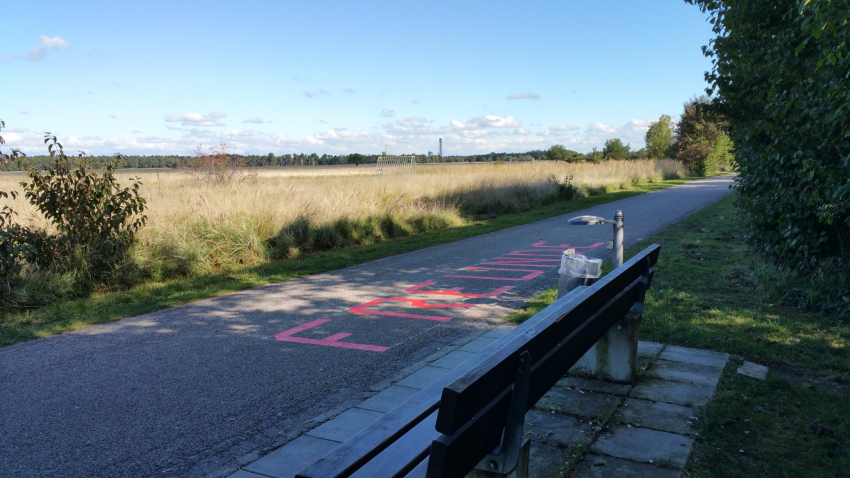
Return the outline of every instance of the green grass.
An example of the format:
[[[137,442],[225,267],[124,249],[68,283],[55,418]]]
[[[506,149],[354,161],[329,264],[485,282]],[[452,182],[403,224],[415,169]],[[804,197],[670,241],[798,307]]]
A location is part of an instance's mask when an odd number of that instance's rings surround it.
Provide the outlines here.
[[[686,471],[690,477],[827,477],[848,476],[850,457],[850,324],[834,316],[805,311],[763,299],[767,284],[756,283],[752,270],[758,259],[748,257],[742,238],[743,232],[730,196],[626,251],[627,258],[655,242],[662,246],[656,277],[647,297],[645,314],[640,331],[641,340],[726,352],[733,355],[713,399],[701,413],[699,435]],[[555,300],[555,290],[546,291],[508,318],[511,322],[520,323]],[[760,381],[735,373],[743,359],[770,366],[768,380]]]
[[[224,273],[142,284],[126,291],[98,293],[83,299],[59,302],[38,309],[10,312],[0,315],[0,346],[5,346],[161,309],[200,299],[263,285],[333,270],[427,247],[446,243],[523,224],[684,183],[694,178],[669,180],[636,186],[631,189],[557,203],[528,212],[477,221],[463,226],[429,231],[374,244],[353,246],[310,254],[299,258],[271,262],[260,266],[234,269]]]

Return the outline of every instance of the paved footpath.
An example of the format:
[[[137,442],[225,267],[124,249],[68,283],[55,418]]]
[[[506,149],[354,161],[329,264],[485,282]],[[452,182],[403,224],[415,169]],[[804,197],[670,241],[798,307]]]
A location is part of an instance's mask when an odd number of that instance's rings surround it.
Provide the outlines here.
[[[597,258],[611,255],[604,247],[611,234],[610,226],[568,226],[563,216],[339,270],[244,291],[57,336],[0,349],[0,476],[222,476],[277,448],[391,384],[393,379],[420,368],[436,353],[471,334],[492,329],[510,310],[557,282],[557,263],[561,251],[570,246]],[[706,179],[572,213],[611,216],[616,208],[625,211],[626,245],[649,236],[726,195],[731,176]]]

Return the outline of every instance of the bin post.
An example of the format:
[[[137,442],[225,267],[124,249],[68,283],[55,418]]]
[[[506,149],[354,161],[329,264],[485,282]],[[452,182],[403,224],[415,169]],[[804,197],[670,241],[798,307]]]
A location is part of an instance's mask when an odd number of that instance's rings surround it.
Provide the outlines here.
[[[627,314],[610,328],[571,369],[572,373],[583,375],[591,375],[607,381],[633,383],[637,368],[637,356],[638,334],[640,315]],[[607,221],[613,224],[614,235],[612,265],[615,269],[623,264],[623,212],[618,210],[614,216],[614,221]],[[591,285],[596,279],[577,280],[579,277],[568,277],[565,270],[565,259],[562,259],[562,265],[558,291],[558,299],[580,285]],[[574,250],[568,250],[564,252],[564,257],[573,257]]]

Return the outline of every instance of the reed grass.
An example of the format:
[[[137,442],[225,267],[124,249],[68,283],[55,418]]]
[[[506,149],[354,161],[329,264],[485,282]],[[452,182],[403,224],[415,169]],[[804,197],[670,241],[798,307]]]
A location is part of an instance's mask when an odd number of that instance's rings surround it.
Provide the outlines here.
[[[431,165],[418,165],[416,175],[373,176],[368,165],[355,168],[312,168],[312,176],[306,168],[265,169],[225,184],[206,183],[176,171],[119,171],[119,178],[140,177],[143,183],[142,195],[147,199],[148,224],[141,232],[131,254],[142,279],[160,280],[172,277],[203,275],[245,265],[257,265],[278,259],[294,258],[306,252],[330,249],[353,244],[369,244],[428,230],[462,225],[477,218],[526,211],[563,199],[563,184],[574,186],[574,197],[593,196],[665,179],[686,177],[681,163],[668,160],[648,160],[572,164],[551,162]],[[19,213],[18,221],[50,229],[45,220],[20,196],[10,204]],[[0,190],[20,190],[21,175],[4,173],[0,178]]]

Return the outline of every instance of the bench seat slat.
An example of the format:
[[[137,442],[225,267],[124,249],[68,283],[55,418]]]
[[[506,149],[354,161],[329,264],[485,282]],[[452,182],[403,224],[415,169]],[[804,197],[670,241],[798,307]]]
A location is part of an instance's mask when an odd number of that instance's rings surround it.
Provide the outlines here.
[[[406,476],[413,468],[428,457],[431,444],[440,434],[434,428],[437,412],[435,411],[407,433],[362,467],[358,471],[351,475],[351,478],[368,478],[383,477],[390,478]]]

